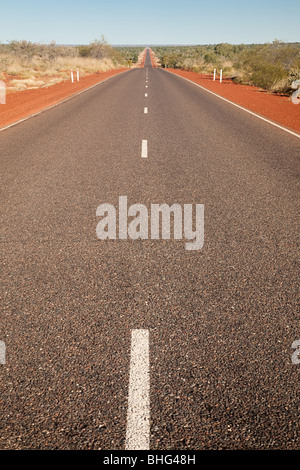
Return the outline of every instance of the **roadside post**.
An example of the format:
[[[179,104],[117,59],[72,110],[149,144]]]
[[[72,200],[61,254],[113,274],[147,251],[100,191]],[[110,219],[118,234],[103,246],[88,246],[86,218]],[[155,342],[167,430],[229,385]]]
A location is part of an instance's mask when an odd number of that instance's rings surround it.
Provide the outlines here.
[[[79,81],[79,70],[77,67],[77,81]]]
[[[73,71],[71,68],[71,81],[73,84],[74,80]]]
[[[220,71],[220,83],[222,83],[222,68]]]
[[[213,81],[215,81],[216,77],[216,69],[214,69]]]

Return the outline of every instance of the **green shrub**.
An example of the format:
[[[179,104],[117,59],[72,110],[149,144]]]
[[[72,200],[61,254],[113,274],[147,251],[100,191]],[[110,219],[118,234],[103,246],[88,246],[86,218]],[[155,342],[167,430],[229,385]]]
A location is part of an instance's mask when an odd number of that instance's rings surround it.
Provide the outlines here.
[[[253,71],[251,74],[251,81],[253,85],[263,88],[267,90],[271,90],[274,85],[278,82],[287,77],[288,73],[284,69],[281,64],[258,63],[253,66]]]
[[[89,57],[91,53],[91,46],[85,45],[81,45],[83,46],[78,46],[78,53],[80,57]]]

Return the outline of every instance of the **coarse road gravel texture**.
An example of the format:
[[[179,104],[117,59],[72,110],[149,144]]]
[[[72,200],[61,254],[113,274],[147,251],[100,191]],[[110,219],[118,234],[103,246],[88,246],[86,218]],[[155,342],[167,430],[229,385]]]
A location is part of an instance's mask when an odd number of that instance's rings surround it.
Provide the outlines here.
[[[298,258],[299,174],[299,139],[225,102],[176,76],[151,67],[148,51],[144,68],[115,76],[108,81],[56,107],[0,133],[0,148],[2,163],[2,227],[3,293],[0,338],[6,345],[6,365],[0,365],[1,380],[0,449],[125,449],[131,332],[134,328],[149,330],[150,363],[151,449],[299,449],[299,366],[291,362],[292,343],[299,338]],[[98,240],[96,236],[96,208],[104,202],[118,207],[118,197],[128,196],[128,204],[141,203],[149,208],[152,203],[205,204],[205,243],[201,251],[185,251],[185,240]],[[142,140],[148,140],[148,158],[141,158]],[[147,98],[145,94],[146,70],[149,74]]]

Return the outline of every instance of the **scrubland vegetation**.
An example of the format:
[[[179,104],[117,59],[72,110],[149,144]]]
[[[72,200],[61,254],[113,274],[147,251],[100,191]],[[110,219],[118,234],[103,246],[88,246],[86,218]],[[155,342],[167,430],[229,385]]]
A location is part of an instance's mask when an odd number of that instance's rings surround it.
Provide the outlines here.
[[[78,67],[81,76],[92,73],[102,72],[113,69],[123,67],[130,67],[138,63],[140,53],[144,50],[141,48],[125,47],[115,48],[109,45],[102,36],[102,39],[93,41],[90,45],[68,46],[56,45],[54,42],[49,45],[29,42],[27,41],[12,41],[7,44],[0,44],[0,80],[4,80],[8,85],[10,90],[22,90],[28,88],[34,88],[52,85],[70,77],[70,69],[75,71]]]
[[[290,93],[292,81],[300,79],[300,43],[286,43],[276,40],[271,43],[263,44],[245,44],[235,45],[224,43],[213,45],[185,46],[157,46],[152,48],[162,67],[177,68],[194,71],[200,73],[213,73],[214,67],[219,72],[222,67],[223,75],[238,83],[255,85],[271,92]],[[144,47],[125,46],[111,47],[103,36],[101,40],[96,40],[88,45],[68,46],[57,45],[53,42],[47,45],[25,41],[12,41],[7,44],[0,44],[0,80],[5,80],[11,90],[19,90],[51,85],[70,78],[70,69],[76,70],[78,68],[81,76],[92,73],[102,72],[121,67],[136,67],[140,62]]]
[[[300,78],[300,43],[286,43],[276,40],[271,43],[263,44],[237,45],[233,45],[225,43],[215,45],[191,46],[168,46],[152,47],[153,52],[158,56],[162,67],[177,68],[203,73],[213,73],[214,67],[219,71],[222,67],[224,75],[239,83],[254,85],[272,92],[289,93],[291,90],[291,83],[295,80]]]
[[[121,56],[125,62],[129,67],[133,66],[137,64],[141,61],[144,49],[146,49],[144,47],[132,46],[118,46],[116,49]]]

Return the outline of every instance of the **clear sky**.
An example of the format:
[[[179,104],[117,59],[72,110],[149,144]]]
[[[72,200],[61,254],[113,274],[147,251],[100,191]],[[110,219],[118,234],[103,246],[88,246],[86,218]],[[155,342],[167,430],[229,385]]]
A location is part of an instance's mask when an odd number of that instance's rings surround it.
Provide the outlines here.
[[[0,0],[0,42],[25,39],[34,42],[48,43],[53,40],[60,44],[87,44],[96,38],[100,39],[103,34],[110,44],[204,44],[225,42],[234,43],[254,43],[271,42],[275,39],[290,42],[300,42],[300,4],[299,0],[176,0],[41,0]]]

